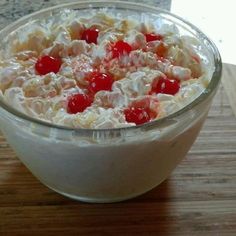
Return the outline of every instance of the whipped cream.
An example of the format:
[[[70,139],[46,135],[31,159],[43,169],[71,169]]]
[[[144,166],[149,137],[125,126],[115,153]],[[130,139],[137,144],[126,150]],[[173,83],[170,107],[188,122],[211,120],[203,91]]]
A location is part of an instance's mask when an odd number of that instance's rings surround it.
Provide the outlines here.
[[[197,40],[185,35],[181,35],[177,28],[173,25],[160,24],[160,20],[151,24],[151,21],[139,22],[130,16],[124,19],[114,14],[109,14],[106,10],[92,11],[90,16],[80,16],[74,11],[66,10],[59,15],[43,20],[30,23],[24,28],[15,33],[14,38],[9,40],[9,45],[4,56],[0,59],[0,98],[16,109],[32,117],[56,124],[78,128],[115,128],[135,126],[135,122],[128,122],[123,111],[134,104],[141,103],[156,113],[151,120],[155,120],[171,114],[177,111],[193,101],[204,91],[210,80],[212,71],[207,70],[208,62],[198,49],[200,44]],[[83,111],[75,114],[68,113],[68,98],[75,94],[86,94],[88,82],[87,78],[94,70],[111,75],[114,80],[111,91],[101,90],[94,95],[92,104]],[[57,73],[52,72],[45,75],[40,75],[35,68],[38,59],[46,55],[61,59],[61,67]],[[156,80],[166,77],[179,81],[180,87],[178,92],[174,95],[162,93],[150,93]],[[112,56],[112,45],[120,39],[132,46],[132,52],[117,58]],[[88,28],[95,28],[99,30],[97,44],[87,42],[81,39],[81,34]],[[148,41],[144,35],[148,33],[161,34],[161,39]],[[165,55],[161,56],[157,53],[160,47],[165,47]]]

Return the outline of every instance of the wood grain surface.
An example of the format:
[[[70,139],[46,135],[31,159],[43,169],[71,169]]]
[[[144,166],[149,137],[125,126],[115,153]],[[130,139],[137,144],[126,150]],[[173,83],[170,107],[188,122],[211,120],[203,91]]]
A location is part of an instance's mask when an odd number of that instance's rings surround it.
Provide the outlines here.
[[[225,64],[224,68],[223,69],[223,73],[222,82],[226,92],[227,93],[230,105],[233,111],[235,116],[236,116],[236,91],[235,93],[236,87],[236,65]]]
[[[68,199],[50,190],[33,177],[29,171],[23,166],[0,133],[0,236],[67,235],[154,235],[171,236],[200,235],[213,236],[236,235],[236,121],[230,104],[235,104],[226,95],[232,96],[221,85],[204,126],[197,140],[186,158],[176,169],[169,178],[155,189],[140,197],[125,202],[113,204],[85,204]],[[224,75],[223,84],[229,84],[236,72],[235,67],[226,65],[224,69]]]

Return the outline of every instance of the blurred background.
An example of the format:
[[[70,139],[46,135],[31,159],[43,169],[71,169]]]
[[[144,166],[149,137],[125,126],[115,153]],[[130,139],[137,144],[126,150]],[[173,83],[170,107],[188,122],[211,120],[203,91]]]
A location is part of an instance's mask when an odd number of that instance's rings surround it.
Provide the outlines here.
[[[221,1],[209,0],[199,0],[195,1],[185,0],[127,0],[130,2],[136,2],[143,3],[160,7],[170,11],[186,19],[198,27],[213,40],[219,49],[222,56],[223,62],[227,63],[236,64],[236,58],[234,54],[234,45],[236,41],[236,34],[234,30],[233,22],[236,22],[236,16],[235,12],[236,6],[236,1],[232,0]],[[0,0],[0,28],[2,28],[20,17],[41,9],[63,3],[74,2],[70,0]]]

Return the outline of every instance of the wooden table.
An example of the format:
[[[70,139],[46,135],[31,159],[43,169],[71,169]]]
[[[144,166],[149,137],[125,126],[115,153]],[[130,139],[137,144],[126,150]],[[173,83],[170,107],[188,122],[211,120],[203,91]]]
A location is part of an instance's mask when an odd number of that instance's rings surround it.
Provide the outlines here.
[[[23,166],[7,143],[0,134],[0,235],[5,236],[66,235],[172,235],[200,235],[213,236],[236,235],[236,120],[234,114],[236,107],[236,100],[235,96],[236,80],[234,76],[236,72],[236,67],[231,65],[225,65],[223,80],[208,117],[199,137],[184,161],[178,166],[169,179],[153,190],[142,196],[122,203],[110,204],[87,204],[74,201],[61,196],[44,186]]]

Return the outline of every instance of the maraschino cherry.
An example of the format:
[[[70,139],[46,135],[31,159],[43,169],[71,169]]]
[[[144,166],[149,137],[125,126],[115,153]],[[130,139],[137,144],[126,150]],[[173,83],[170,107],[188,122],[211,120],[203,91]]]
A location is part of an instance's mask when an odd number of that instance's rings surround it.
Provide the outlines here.
[[[154,93],[158,94],[159,93],[167,94],[171,95],[175,95],[179,90],[180,89],[180,85],[178,80],[174,80],[166,78],[159,78],[156,82],[154,79],[154,82],[152,84],[152,88],[150,94]]]
[[[69,97],[68,99],[67,112],[71,114],[75,114],[79,112],[83,112],[87,107],[91,106],[92,102],[92,98],[88,95],[87,94],[83,94],[77,93],[79,94],[74,94],[70,96]]]
[[[144,33],[146,40],[146,42],[149,42],[159,40],[159,41],[163,39],[163,36],[159,34],[151,33],[146,33],[145,35]]]
[[[99,30],[96,28],[90,28],[85,30],[84,30],[82,34],[81,39],[86,41],[86,42],[90,44],[92,43],[97,44],[97,39],[99,34]]]
[[[114,82],[113,77],[105,73],[95,72],[91,74],[87,79],[89,81],[88,90],[93,93],[95,93],[102,90],[111,91],[113,82]]]
[[[134,123],[137,125],[143,124],[150,121],[151,119],[150,113],[150,109],[146,108],[136,107],[128,107],[130,108],[126,108],[124,111],[125,118],[127,122]]]
[[[35,70],[41,75],[45,75],[51,72],[57,73],[60,69],[61,65],[61,60],[59,58],[55,58],[47,55],[45,56],[43,56],[38,59],[35,65]]]
[[[131,44],[130,46],[128,43],[121,40],[119,41],[117,41],[112,47],[112,56],[113,58],[117,58],[124,55],[128,55],[132,50]]]

